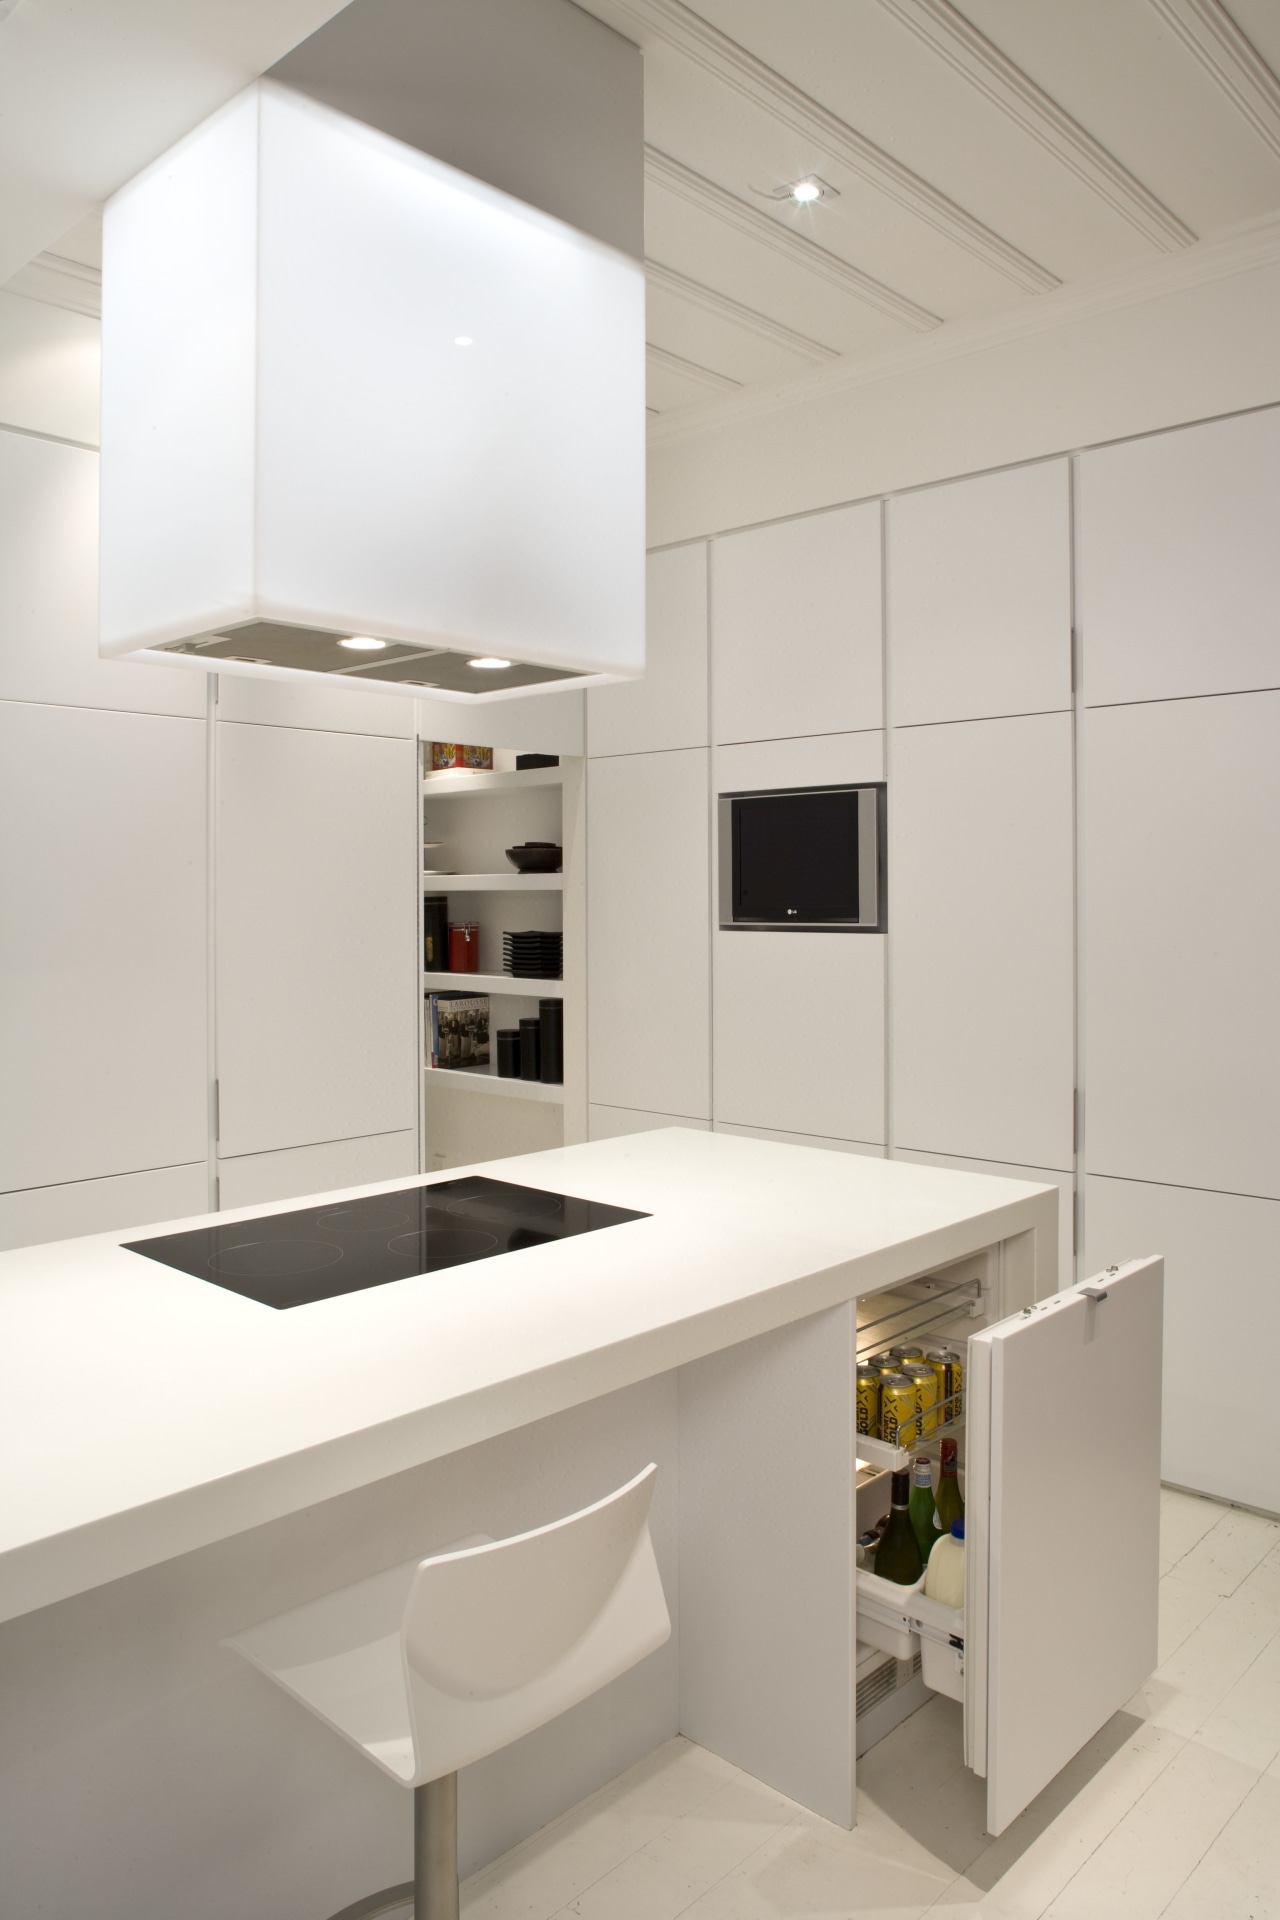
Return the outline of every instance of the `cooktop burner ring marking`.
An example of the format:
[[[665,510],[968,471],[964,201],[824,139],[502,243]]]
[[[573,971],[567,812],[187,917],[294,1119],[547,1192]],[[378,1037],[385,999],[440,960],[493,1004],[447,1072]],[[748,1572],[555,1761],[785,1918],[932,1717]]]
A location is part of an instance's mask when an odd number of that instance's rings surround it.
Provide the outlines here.
[[[424,1271],[429,1272],[437,1269],[440,1263],[447,1265],[463,1264],[485,1254],[498,1245],[498,1237],[473,1228],[428,1226],[394,1237],[386,1243],[388,1251],[400,1257],[425,1257]]]
[[[319,1271],[342,1260],[344,1256],[342,1248],[329,1243],[309,1240],[267,1240],[240,1243],[216,1250],[207,1262],[210,1270],[233,1278],[268,1279],[297,1276]]]
[[[527,1190],[507,1205],[503,1198],[494,1199],[483,1195],[467,1195],[447,1203],[445,1211],[452,1215],[502,1221],[531,1217],[563,1216],[563,1197],[534,1190]]]
[[[337,1234],[350,1233],[383,1233],[401,1226],[408,1227],[412,1221],[412,1213],[391,1201],[381,1208],[367,1200],[326,1211],[317,1217],[315,1223],[319,1229]]]

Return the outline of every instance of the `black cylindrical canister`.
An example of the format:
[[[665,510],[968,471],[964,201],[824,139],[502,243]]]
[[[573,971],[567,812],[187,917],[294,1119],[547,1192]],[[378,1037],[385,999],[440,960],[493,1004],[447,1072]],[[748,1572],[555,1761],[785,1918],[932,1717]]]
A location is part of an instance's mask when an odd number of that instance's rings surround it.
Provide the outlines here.
[[[563,1001],[559,998],[539,1000],[540,1052],[540,1078],[543,1083],[560,1084],[563,1080]]]
[[[519,1077],[521,1052],[520,1039],[520,1030],[516,1029],[498,1029],[496,1035],[497,1057],[497,1073],[499,1077]]]
[[[448,911],[447,895],[432,895],[424,896],[423,906],[424,920],[424,971],[449,970],[447,915]]]
[[[540,1079],[540,1022],[538,1018],[522,1018],[519,1024],[519,1036],[520,1054],[519,1077],[527,1081],[536,1081]]]

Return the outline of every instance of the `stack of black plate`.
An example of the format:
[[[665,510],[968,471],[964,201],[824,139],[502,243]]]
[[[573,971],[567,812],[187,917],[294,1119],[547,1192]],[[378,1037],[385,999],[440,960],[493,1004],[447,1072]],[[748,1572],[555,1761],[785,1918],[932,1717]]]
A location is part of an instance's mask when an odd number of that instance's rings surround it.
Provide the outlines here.
[[[514,977],[533,979],[559,979],[562,974],[562,933],[558,931],[503,931],[503,970]]]

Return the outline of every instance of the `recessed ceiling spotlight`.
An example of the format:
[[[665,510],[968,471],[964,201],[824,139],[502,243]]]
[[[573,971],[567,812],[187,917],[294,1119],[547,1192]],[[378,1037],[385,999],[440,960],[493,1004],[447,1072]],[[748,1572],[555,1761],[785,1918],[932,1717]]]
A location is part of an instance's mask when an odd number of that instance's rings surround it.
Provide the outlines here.
[[[475,343],[472,336],[460,335],[454,338],[454,345],[460,347],[468,347]]]
[[[360,651],[376,651],[385,649],[388,643],[382,639],[366,636],[351,636],[340,640],[338,644],[343,648]]]
[[[768,188],[752,188],[760,197],[780,201],[788,201],[800,205],[810,205],[816,202],[840,197],[839,190],[814,172],[792,181]]]
[[[485,670],[500,670],[509,668],[513,663],[509,660],[488,656],[470,659],[467,664],[470,668]]]

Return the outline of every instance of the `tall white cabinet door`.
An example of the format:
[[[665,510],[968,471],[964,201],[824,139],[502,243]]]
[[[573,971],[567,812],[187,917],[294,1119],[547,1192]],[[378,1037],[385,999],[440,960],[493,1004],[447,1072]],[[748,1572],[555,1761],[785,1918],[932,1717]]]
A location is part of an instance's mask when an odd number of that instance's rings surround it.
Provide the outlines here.
[[[1163,1261],[1157,1255],[1067,1291],[970,1338],[967,1400],[965,1674],[966,1759],[987,1781],[987,1828],[998,1836],[1150,1675],[1157,1662]]]
[[[888,772],[891,1127],[895,1147],[1065,1171],[1073,1167],[1074,998],[1072,721],[1063,713],[894,730]]]
[[[1280,1201],[1090,1175],[1085,1186],[1085,1260],[1090,1272],[1158,1247],[1165,1253],[1164,1401],[1162,1473],[1165,1481],[1215,1497],[1274,1512],[1280,1508],[1280,1398],[1277,1394],[1275,1358],[1280,1349]],[[1230,1417],[1206,1416],[1204,1370],[1207,1347],[1230,1344]]]
[[[1068,709],[1072,700],[1070,659],[1071,607],[1070,477],[1068,461],[1057,460],[964,480],[893,498],[887,505],[886,596],[891,720],[900,725]]]
[[[593,1104],[704,1119],[710,1118],[710,919],[708,750],[697,749],[590,760],[588,774],[588,1096]]]
[[[586,695],[589,754],[593,756],[704,746],[708,743],[707,545],[703,542],[649,555],[646,572],[646,655],[644,675],[639,681],[594,689]]]
[[[1089,704],[1108,704],[1274,687],[1277,679],[1276,607],[1280,594],[1280,543],[1275,536],[1280,503],[1280,413],[1274,408],[1131,441],[1084,454],[1080,459],[1078,533],[1084,692]]]
[[[884,1141],[884,1001],[885,939],[878,935],[719,930],[714,937],[714,1076],[716,1121],[878,1145]]]
[[[221,1157],[412,1129],[417,1121],[417,1010],[420,910],[417,754],[414,741],[225,723],[218,725],[217,1040]]]
[[[1085,715],[1083,874],[1085,1157],[1090,1173],[1280,1198],[1280,892],[1275,883],[1275,828],[1280,815],[1280,691],[1222,698],[1170,701],[1091,711]]]
[[[205,726],[201,720],[0,702],[0,1190],[25,1189],[204,1161],[207,1153],[206,825]]]
[[[712,709],[714,742],[725,743],[874,729],[883,725],[880,505],[868,503],[731,535],[712,542],[711,579]]]

